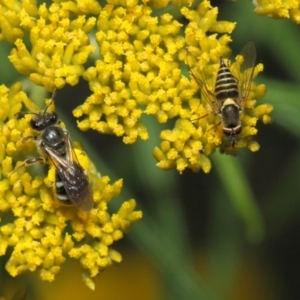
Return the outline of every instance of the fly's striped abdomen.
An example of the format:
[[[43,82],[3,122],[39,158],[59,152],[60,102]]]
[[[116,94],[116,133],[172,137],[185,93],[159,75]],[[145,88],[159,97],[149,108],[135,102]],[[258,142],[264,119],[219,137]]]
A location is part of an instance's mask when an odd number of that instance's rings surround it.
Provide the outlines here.
[[[56,195],[58,200],[63,202],[65,204],[72,204],[72,203],[69,198],[67,194],[66,190],[62,181],[58,173],[59,172],[56,172],[56,176],[55,187]]]
[[[237,80],[232,74],[227,66],[226,66],[222,57],[220,57],[220,67],[218,72],[217,75],[215,87],[215,96],[217,100],[223,101],[228,98],[231,98],[235,100],[239,98],[238,82]]]

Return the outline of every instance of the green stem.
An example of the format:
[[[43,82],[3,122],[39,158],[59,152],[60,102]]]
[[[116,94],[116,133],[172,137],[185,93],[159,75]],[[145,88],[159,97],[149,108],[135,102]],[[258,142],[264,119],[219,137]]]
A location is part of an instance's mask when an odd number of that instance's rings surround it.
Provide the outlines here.
[[[257,242],[261,241],[265,234],[265,230],[261,213],[256,202],[245,174],[238,159],[229,156],[225,156],[217,153],[213,156],[215,163],[215,167],[221,179],[234,208],[239,216],[241,217],[245,224],[246,228],[246,236],[249,241],[253,242]]]

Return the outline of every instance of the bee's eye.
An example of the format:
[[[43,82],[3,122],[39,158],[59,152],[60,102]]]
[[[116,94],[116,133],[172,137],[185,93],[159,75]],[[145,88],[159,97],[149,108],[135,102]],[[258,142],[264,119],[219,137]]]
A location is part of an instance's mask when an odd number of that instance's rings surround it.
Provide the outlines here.
[[[34,118],[30,120],[30,124],[33,129],[38,131],[42,129],[43,128],[40,128],[44,126],[41,126],[41,123],[39,119]]]
[[[50,112],[52,113],[48,113],[38,114],[36,117],[32,118],[30,122],[31,126],[34,130],[41,131],[48,127],[49,126],[54,125],[57,123],[58,119],[58,117],[56,113],[54,112]]]
[[[52,124],[53,124],[57,123],[58,117],[56,113],[54,112],[53,111],[49,117],[50,120],[48,121]]]

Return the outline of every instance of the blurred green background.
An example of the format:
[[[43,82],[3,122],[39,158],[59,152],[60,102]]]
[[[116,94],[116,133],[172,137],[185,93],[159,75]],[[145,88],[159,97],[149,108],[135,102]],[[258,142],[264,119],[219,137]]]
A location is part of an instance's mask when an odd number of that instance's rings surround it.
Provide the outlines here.
[[[41,282],[35,274],[27,273],[13,279],[9,276],[4,267],[9,256],[0,257],[0,296],[11,299],[14,292],[25,286],[30,300],[90,299],[112,300],[209,299],[257,299],[300,299],[300,262],[298,258],[300,251],[300,138],[300,27],[287,20],[276,20],[255,15],[251,1],[221,1],[212,1],[212,5],[219,7],[219,19],[238,22],[232,36],[233,58],[248,41],[253,41],[257,48],[257,62],[264,63],[265,71],[256,78],[255,82],[267,84],[268,93],[260,102],[274,105],[273,124],[266,126],[259,124],[256,139],[262,147],[256,154],[246,150],[240,152],[236,158],[215,153],[212,157],[213,168],[208,175],[186,171],[180,176],[175,170],[164,172],[155,167],[156,162],[152,155],[153,148],[160,143],[159,132],[169,124],[159,125],[152,116],[145,116],[143,120],[148,126],[151,138],[145,142],[140,141],[133,145],[124,145],[118,137],[100,135],[96,132],[80,133],[70,112],[90,93],[85,82],[75,87],[67,87],[56,92],[57,111],[71,133],[72,139],[80,141],[102,174],[109,175],[112,181],[124,177],[124,187],[121,197],[112,203],[111,212],[124,200],[132,197],[137,200],[139,209],[143,210],[144,218],[133,226],[123,241],[115,244],[115,248],[123,254],[123,262],[119,265],[108,269],[96,278],[96,290],[92,293],[81,281],[81,272],[77,261],[70,260],[62,267],[62,271],[53,283]],[[0,50],[1,67],[0,82],[8,85],[22,78],[15,72],[7,58],[11,46],[2,42]],[[43,89],[30,90],[30,96],[39,101],[42,108],[45,95]],[[25,91],[28,83],[24,82]]]

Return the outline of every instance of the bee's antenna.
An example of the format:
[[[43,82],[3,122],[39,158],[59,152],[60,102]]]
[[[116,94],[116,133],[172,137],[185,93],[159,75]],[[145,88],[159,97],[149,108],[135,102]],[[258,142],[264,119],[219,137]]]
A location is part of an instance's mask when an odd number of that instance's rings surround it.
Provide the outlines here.
[[[45,114],[47,110],[52,104],[54,101],[54,100],[56,93],[56,89],[55,89],[52,94],[51,98],[51,102],[45,107],[43,115],[44,114]]]
[[[56,90],[55,88],[52,94],[52,98],[51,96],[52,102],[53,102],[56,95]]]

